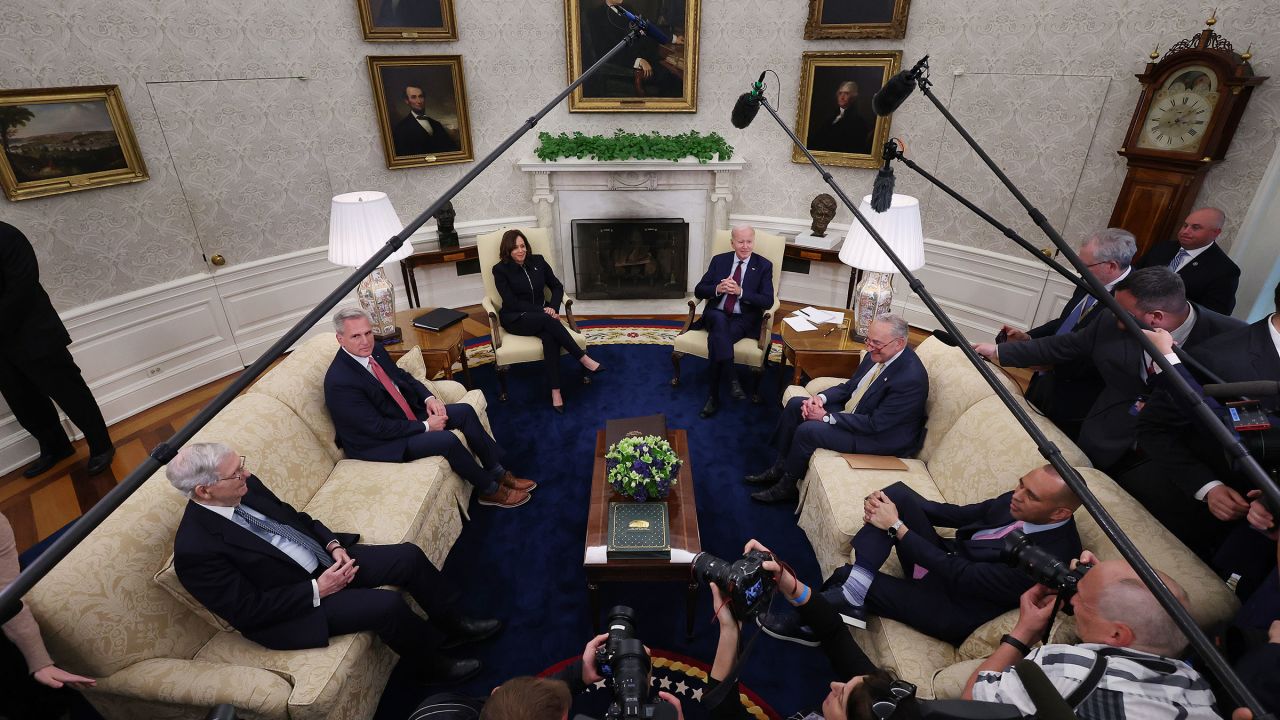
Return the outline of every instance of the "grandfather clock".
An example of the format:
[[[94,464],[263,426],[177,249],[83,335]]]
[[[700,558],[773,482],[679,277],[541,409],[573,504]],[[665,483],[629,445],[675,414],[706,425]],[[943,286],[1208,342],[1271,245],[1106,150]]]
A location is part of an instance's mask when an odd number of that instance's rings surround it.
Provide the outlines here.
[[[1175,236],[1182,220],[1190,211],[1209,168],[1223,159],[1254,88],[1268,78],[1255,75],[1249,63],[1251,53],[1237,54],[1231,44],[1213,31],[1217,19],[1210,17],[1201,32],[1172,46],[1157,63],[1158,52],[1153,51],[1143,73],[1136,75],[1143,89],[1119,154],[1127,159],[1128,171],[1108,225],[1127,229],[1136,236],[1140,256],[1152,244]]]

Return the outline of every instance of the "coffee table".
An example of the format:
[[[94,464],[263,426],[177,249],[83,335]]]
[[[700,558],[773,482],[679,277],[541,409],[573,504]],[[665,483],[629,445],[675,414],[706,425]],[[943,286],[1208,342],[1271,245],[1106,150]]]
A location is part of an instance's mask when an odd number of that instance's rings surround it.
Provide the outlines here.
[[[435,308],[415,308],[396,312],[396,324],[402,331],[402,341],[385,347],[393,359],[397,359],[417,345],[421,350],[429,379],[442,370],[448,379],[454,379],[453,366],[455,362],[460,363],[468,388],[472,385],[464,344],[465,337],[464,326],[469,321],[465,319],[438,332],[419,328],[413,325],[413,320]]]
[[[692,639],[698,583],[691,573],[691,562],[672,562],[668,559],[612,559],[601,563],[584,563],[590,600],[593,627],[598,630],[601,614],[599,587],[603,582],[680,582],[686,584],[686,634]],[[687,436],[684,429],[668,430],[668,441],[682,462],[676,483],[667,499],[670,542],[672,549],[688,551],[690,559],[701,552],[701,548]],[[586,535],[586,547],[602,547],[607,545],[608,508],[610,501],[625,501],[606,481],[606,446],[605,433],[602,429],[597,435]]]
[[[799,384],[802,374],[806,373],[812,378],[827,376],[847,378],[852,376],[860,361],[865,344],[853,339],[851,327],[852,311],[840,308],[819,308],[845,314],[844,325],[825,324],[819,325],[817,330],[802,332],[793,329],[785,321],[781,323],[781,334],[783,342],[783,375],[785,379],[785,367],[788,362],[793,366],[794,370],[791,384]]]

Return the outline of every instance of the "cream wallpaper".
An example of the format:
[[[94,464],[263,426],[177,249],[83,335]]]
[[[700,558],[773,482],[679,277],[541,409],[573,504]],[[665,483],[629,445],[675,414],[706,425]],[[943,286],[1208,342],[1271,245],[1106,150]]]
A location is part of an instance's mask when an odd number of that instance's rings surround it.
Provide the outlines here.
[[[15,88],[105,83],[120,84],[152,179],[143,183],[13,203],[0,200],[0,217],[22,228],[36,243],[46,287],[63,311],[209,269],[200,254],[223,253],[232,265],[326,243],[329,196],[354,189],[385,189],[405,222],[473,166],[469,164],[387,171],[381,154],[365,59],[370,54],[462,54],[477,157],[489,151],[565,84],[562,0],[456,1],[460,40],[452,43],[366,43],[361,39],[354,1],[146,0],[0,0],[0,87]],[[800,57],[804,50],[903,49],[906,65],[930,53],[935,92],[1071,241],[1106,221],[1125,168],[1116,151],[1137,98],[1136,74],[1155,45],[1165,48],[1200,28],[1211,7],[1193,0],[967,0],[914,0],[906,41],[802,40],[805,0],[704,0],[697,114],[571,114],[561,105],[455,200],[460,221],[532,214],[527,179],[513,163],[531,154],[537,130],[719,130],[747,162],[731,212],[803,218],[811,196],[827,188],[812,168],[791,162],[788,140],[763,111],[746,131],[728,125],[729,109],[761,69],[770,68],[769,95],[788,124],[794,124]],[[1040,245],[1042,237],[922,96],[915,95],[896,114],[893,133],[907,139],[911,156]],[[1280,80],[1273,79],[1255,92],[1228,159],[1210,173],[1200,198],[1225,208],[1231,217],[1223,242],[1237,226],[1276,146]],[[1252,43],[1257,73],[1275,74],[1271,50],[1280,34],[1280,5],[1272,0],[1217,1],[1220,32],[1241,49]],[[1006,252],[1009,243],[900,167],[898,189],[921,196],[929,237]],[[869,190],[874,170],[831,170],[855,201]]]

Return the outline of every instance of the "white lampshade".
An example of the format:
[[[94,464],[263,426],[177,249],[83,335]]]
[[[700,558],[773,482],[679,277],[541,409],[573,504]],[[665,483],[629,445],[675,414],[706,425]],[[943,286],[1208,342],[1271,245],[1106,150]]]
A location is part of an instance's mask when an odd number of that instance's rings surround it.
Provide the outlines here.
[[[374,191],[358,191],[337,195],[332,199],[331,210],[328,259],[332,264],[358,268],[384,246],[387,240],[401,231],[403,226],[386,193]],[[390,255],[382,264],[387,265],[409,256],[413,251],[411,243],[406,241],[398,250]]]
[[[909,270],[914,271],[925,265],[922,227],[919,200],[910,196],[894,194],[890,208],[880,214],[871,209],[871,196],[867,195],[861,201],[859,210],[867,219]],[[842,263],[865,271],[898,273],[897,268],[862,225],[855,218],[841,248],[839,258]]]

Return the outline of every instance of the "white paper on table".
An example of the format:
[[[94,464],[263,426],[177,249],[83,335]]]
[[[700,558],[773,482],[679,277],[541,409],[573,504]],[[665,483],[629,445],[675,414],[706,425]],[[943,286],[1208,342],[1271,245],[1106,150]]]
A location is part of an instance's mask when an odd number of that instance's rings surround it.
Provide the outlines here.
[[[589,546],[585,548],[584,559],[584,564],[603,564],[607,563],[607,546]]]
[[[845,321],[845,317],[844,313],[838,313],[830,312],[831,319],[826,322],[828,322],[839,325],[843,325]]]
[[[801,310],[810,321],[816,324],[831,323],[839,323],[843,318],[843,314],[823,310],[811,307],[808,307]]]
[[[696,555],[685,550],[673,548],[670,552],[671,554],[670,562],[673,564],[685,563],[686,564],[691,564]]]
[[[816,326],[810,323],[809,321],[802,317],[788,317],[783,320],[786,323],[795,330],[802,332],[816,330]]]

